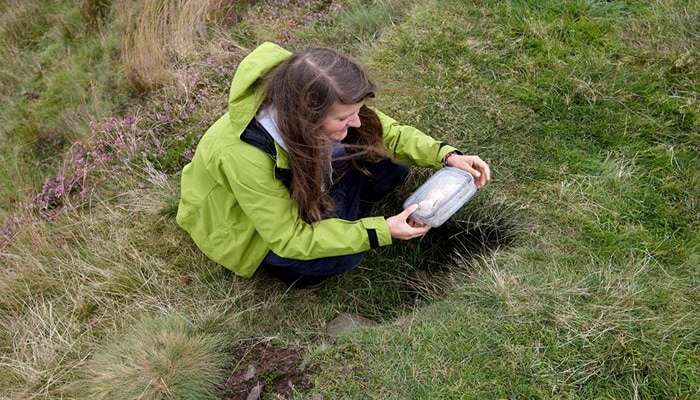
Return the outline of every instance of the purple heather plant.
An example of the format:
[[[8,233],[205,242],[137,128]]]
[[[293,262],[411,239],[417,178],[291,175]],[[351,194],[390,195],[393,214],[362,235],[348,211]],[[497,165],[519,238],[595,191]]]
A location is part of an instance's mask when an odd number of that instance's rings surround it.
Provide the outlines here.
[[[105,163],[111,161],[112,154],[116,155],[122,162],[128,162],[143,149],[144,144],[139,142],[137,133],[135,131],[137,127],[137,121],[134,116],[130,115],[122,118],[111,117],[99,122],[95,122],[91,123],[91,129],[93,133],[94,142],[93,157]]]
[[[41,190],[30,203],[29,208],[36,210],[43,217],[47,219],[53,219],[67,202],[69,197],[76,196],[79,201],[87,197],[89,187],[87,183],[91,174],[115,160],[115,155],[121,162],[129,162],[143,147],[136,138],[134,131],[136,124],[136,117],[128,116],[124,118],[108,118],[102,121],[91,123],[92,134],[87,143],[76,142],[71,148],[70,155],[61,173],[53,177],[47,178]]]
[[[212,106],[208,100],[227,93],[230,82],[230,73],[240,59],[240,48],[230,43],[229,48],[210,56],[204,64],[183,68],[179,74],[184,87],[184,96],[173,96],[171,89],[153,93],[146,105],[133,108],[132,114],[122,117],[111,117],[90,123],[91,135],[85,140],[73,144],[60,172],[46,179],[41,190],[23,204],[23,208],[37,213],[39,218],[52,220],[71,203],[81,203],[89,194],[91,180],[97,170],[106,171],[110,177],[119,170],[131,167],[131,163],[164,156],[167,147],[187,139],[186,126],[193,122],[203,126],[211,125],[216,112],[194,117],[198,110]],[[17,224],[8,219],[0,225],[2,238],[9,237]],[[188,162],[193,158],[196,142],[180,154]],[[210,75],[213,70],[218,78],[213,81]],[[47,138],[53,138],[53,132],[47,132]]]
[[[186,149],[182,152],[182,158],[188,162],[189,162],[193,159],[196,147],[196,144]]]
[[[0,226],[0,249],[4,248],[12,239],[18,227],[22,225],[27,223],[26,219],[14,216],[9,216]]]
[[[40,193],[33,199],[33,206],[43,215],[49,217],[52,210],[64,204],[66,197],[70,194],[75,192],[78,186],[79,181],[73,177],[67,178],[63,175],[57,175],[59,176],[49,178],[46,180]]]

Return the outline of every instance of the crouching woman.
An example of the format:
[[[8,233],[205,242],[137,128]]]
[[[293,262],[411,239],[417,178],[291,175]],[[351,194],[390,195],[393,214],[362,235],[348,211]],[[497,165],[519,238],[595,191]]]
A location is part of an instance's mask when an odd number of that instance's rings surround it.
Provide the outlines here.
[[[374,96],[375,87],[359,65],[330,49],[308,49],[293,54],[272,43],[265,43],[254,50],[239,65],[233,79],[227,112],[215,122],[200,140],[192,160],[183,168],[177,222],[208,257],[243,277],[249,277],[262,268],[288,283],[304,286],[355,268],[369,249],[392,244],[392,239],[407,240],[424,235],[430,228],[409,220],[413,207],[389,217],[367,215],[370,206],[403,183],[408,173],[407,164],[438,169],[445,163],[465,169],[476,177],[478,187],[489,180],[489,166],[476,156],[464,156],[453,147],[435,140],[414,128],[400,125],[380,112],[367,106],[366,100]]]

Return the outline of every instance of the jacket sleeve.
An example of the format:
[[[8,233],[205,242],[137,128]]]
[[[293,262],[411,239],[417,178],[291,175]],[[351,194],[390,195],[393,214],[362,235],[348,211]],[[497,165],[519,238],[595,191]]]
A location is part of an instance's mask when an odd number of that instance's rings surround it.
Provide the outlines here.
[[[385,146],[394,157],[398,160],[418,166],[438,169],[442,167],[442,161],[445,155],[452,152],[462,153],[454,147],[440,141],[436,140],[417,129],[411,126],[401,125],[394,120],[378,110],[373,108],[381,123],[383,131],[383,138]]]
[[[379,246],[389,245],[392,241],[388,226],[384,217],[369,217],[354,221],[332,218],[309,224],[301,219],[297,203],[291,198],[288,190],[274,175],[275,162],[261,151],[247,151],[223,156],[220,160],[219,169],[243,211],[251,220],[256,230],[273,252],[282,257],[303,260],[358,253]]]

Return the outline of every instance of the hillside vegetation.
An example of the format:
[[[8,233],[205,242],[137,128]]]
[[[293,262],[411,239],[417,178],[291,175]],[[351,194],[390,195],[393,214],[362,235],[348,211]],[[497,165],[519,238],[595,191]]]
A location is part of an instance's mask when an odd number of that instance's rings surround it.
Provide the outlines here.
[[[375,0],[309,1],[138,0],[31,1],[3,0],[0,9],[0,161],[5,172],[0,179],[0,398],[206,399],[233,398],[254,352],[278,349],[276,354],[304,355],[305,381],[290,392],[274,386],[284,371],[264,370],[262,397],[407,399],[412,398],[673,398],[700,398],[700,159],[699,84],[700,3],[692,1],[431,1]],[[310,289],[291,289],[262,273],[244,281],[206,258],[175,224],[181,168],[188,162],[202,133],[225,111],[230,80],[239,60],[266,39],[292,50],[317,45],[338,48],[366,64],[381,89],[373,104],[390,115],[490,162],[494,178],[451,222],[423,238],[373,252],[357,270]],[[380,323],[337,338],[327,335],[328,322],[345,311]],[[408,185],[375,212],[390,216],[430,171],[414,170]]]

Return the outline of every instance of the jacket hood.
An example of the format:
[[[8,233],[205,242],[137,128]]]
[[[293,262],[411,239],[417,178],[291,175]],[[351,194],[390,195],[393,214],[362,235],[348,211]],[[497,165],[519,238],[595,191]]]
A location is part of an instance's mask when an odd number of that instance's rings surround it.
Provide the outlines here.
[[[291,52],[271,42],[265,42],[255,49],[241,61],[234,75],[229,95],[229,116],[234,127],[238,127],[239,133],[252,120],[264,98],[264,93],[261,86],[262,78],[266,75],[276,66],[291,56]]]

